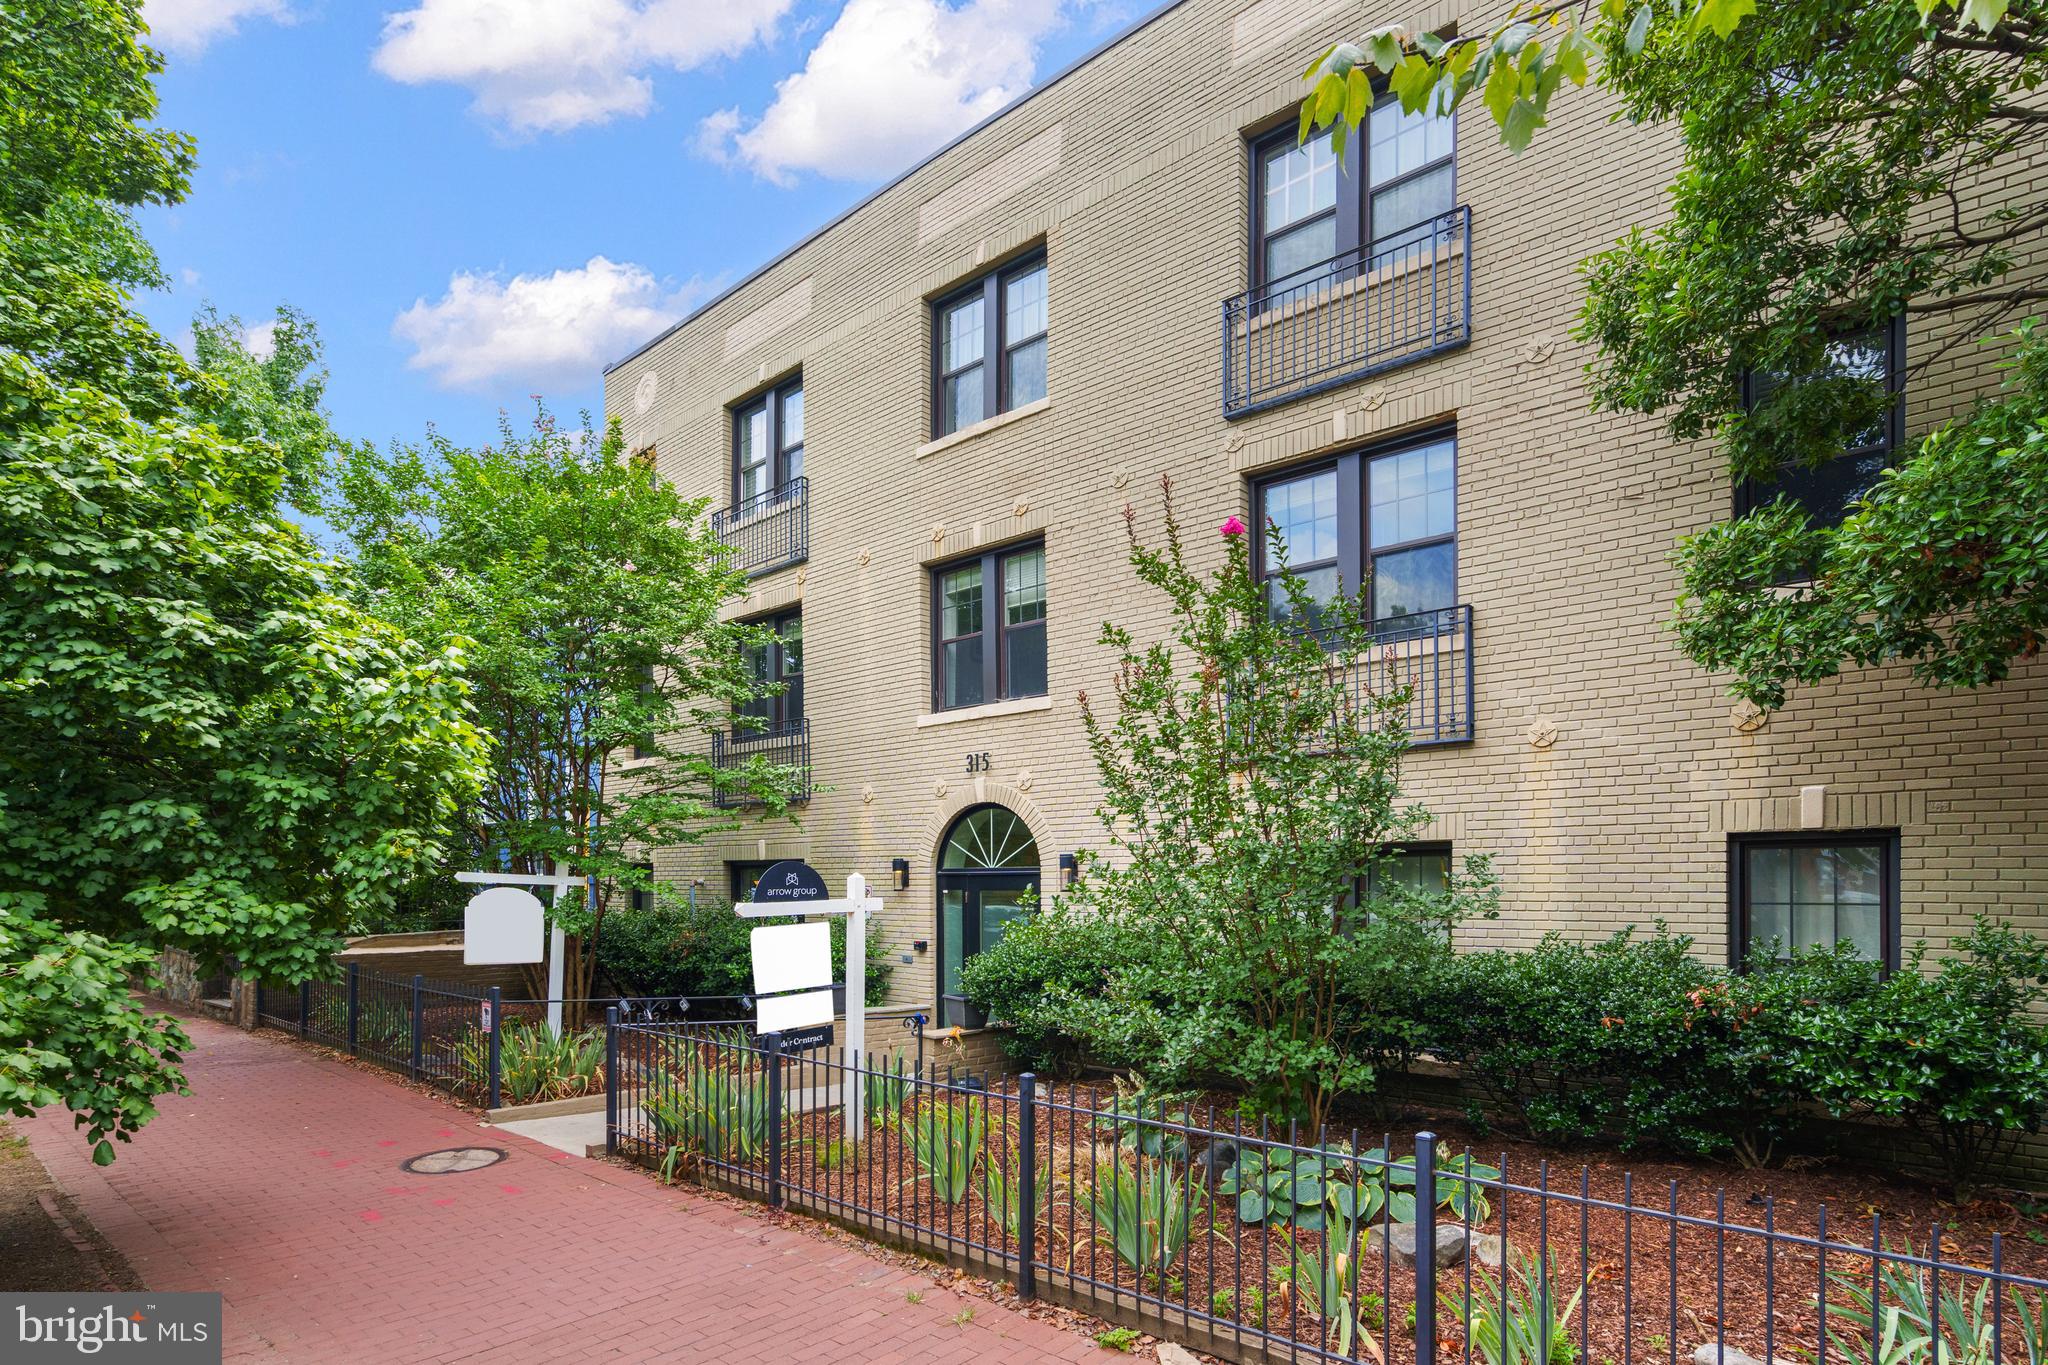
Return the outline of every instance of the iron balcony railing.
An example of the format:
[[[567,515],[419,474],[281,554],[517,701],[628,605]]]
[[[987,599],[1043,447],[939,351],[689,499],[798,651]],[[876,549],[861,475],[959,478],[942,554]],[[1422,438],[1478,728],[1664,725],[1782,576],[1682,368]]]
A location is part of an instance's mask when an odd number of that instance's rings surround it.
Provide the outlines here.
[[[1461,346],[1470,338],[1470,208],[1463,205],[1424,222],[1223,301],[1224,416],[1235,418]]]
[[[752,764],[757,760],[772,767],[794,769],[798,775],[793,801],[807,801],[811,794],[811,741],[807,717],[765,729],[713,731],[711,757],[719,776],[714,781],[713,794],[714,806],[730,809],[757,803],[737,782],[726,781],[725,774]]]
[[[1371,643],[1346,681],[1355,701],[1405,690],[1407,699],[1402,715],[1412,746],[1466,742],[1474,739],[1473,696],[1472,607],[1458,606],[1382,619],[1371,624]]]
[[[808,558],[808,480],[802,476],[713,514],[712,531],[724,545],[735,551],[734,566],[753,577],[787,566],[803,562]]]

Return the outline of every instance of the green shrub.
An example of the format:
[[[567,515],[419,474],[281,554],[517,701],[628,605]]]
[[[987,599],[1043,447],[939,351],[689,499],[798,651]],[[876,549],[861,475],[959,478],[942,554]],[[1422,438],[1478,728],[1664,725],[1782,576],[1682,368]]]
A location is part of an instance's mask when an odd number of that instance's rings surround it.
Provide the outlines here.
[[[1877,986],[1876,970],[1841,951],[1808,953],[1747,975],[1733,976],[1694,957],[1690,937],[1672,934],[1660,923],[1650,935],[1627,930],[1590,946],[1550,934],[1533,951],[1487,951],[1457,957],[1434,976],[1425,1009],[1428,1035],[1440,1057],[1457,1065],[1490,1102],[1516,1116],[1532,1136],[1556,1142],[1611,1136],[1628,1146],[1656,1145],[1695,1155],[1727,1155],[1760,1164],[1792,1123],[1798,1103],[1811,1095],[1807,1068],[1816,1010],[1824,1003],[1866,998]]]
[[[1958,1198],[1967,1196],[1990,1167],[2009,1153],[2024,1134],[2039,1131],[2048,1112],[2048,1034],[2036,1020],[2048,989],[2048,944],[1980,917],[1971,933],[1956,939],[1930,975],[1926,970],[1926,945],[1915,947],[1904,967],[1875,989],[1812,1006],[1800,1083],[1837,1116],[1895,1118],[1932,1145]]]
[[[965,992],[989,1018],[1008,1025],[1000,1041],[1018,1069],[1053,1075],[1072,1075],[1084,1060],[1150,1072],[1162,1068],[1164,1049],[1153,1023],[1162,1002],[1137,996],[1131,984],[1144,978],[1151,953],[1145,938],[1114,915],[1072,912],[1056,905],[1033,918],[1011,924],[998,944],[966,961],[962,979]]]
[[[1616,1079],[1667,1066],[1677,1054],[1694,1050],[1695,1043],[1677,1023],[1688,993],[1712,985],[1715,974],[1689,954],[1690,939],[1669,934],[1662,928],[1644,939],[1627,930],[1593,946],[1549,934],[1530,951],[1491,950],[1459,956],[1441,970],[1437,988],[1425,1006],[1429,1035],[1439,1056],[1462,1067],[1467,1079],[1497,1106],[1516,1115],[1532,1136],[1557,1142],[1639,1124],[1635,1114],[1622,1112],[1623,1087]],[[1652,1121],[1658,1129],[1670,1126],[1669,1116]]]
[[[750,931],[759,925],[793,922],[779,919],[741,919],[725,901],[701,901],[694,907],[663,890],[657,892],[655,904],[647,908],[615,908],[605,917],[597,950],[598,967],[613,986],[631,995],[737,997],[752,992]],[[870,921],[867,942],[867,998],[871,1007],[885,1000],[893,968],[879,921]],[[831,918],[834,978],[843,980],[845,918]]]

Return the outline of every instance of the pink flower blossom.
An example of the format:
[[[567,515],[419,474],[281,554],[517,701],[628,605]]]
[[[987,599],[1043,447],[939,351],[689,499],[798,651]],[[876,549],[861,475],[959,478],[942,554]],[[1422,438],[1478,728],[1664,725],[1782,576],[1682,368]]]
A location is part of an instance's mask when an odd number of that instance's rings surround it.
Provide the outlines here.
[[[1221,524],[1220,533],[1225,537],[1240,536],[1246,534],[1247,528],[1235,515],[1231,515]]]

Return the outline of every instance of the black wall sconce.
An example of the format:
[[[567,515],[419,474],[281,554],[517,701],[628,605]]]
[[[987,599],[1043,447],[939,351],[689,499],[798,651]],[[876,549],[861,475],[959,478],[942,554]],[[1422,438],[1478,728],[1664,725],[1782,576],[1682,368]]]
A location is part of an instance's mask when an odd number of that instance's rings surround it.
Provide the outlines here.
[[[900,891],[907,889],[909,882],[909,863],[907,859],[899,857],[891,860],[891,870],[894,889]]]
[[[1062,890],[1072,890],[1078,882],[1078,855],[1070,852],[1058,854],[1058,865],[1059,883]]]

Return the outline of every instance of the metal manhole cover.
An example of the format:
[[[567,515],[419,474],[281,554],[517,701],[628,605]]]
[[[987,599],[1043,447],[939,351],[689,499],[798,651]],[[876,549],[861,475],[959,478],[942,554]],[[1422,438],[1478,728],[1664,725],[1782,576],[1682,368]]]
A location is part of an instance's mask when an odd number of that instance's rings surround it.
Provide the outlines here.
[[[417,1174],[450,1174],[478,1170],[498,1163],[506,1158],[505,1150],[482,1147],[462,1147],[431,1152],[414,1157],[402,1163],[402,1170]]]

